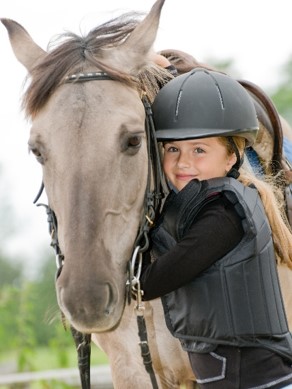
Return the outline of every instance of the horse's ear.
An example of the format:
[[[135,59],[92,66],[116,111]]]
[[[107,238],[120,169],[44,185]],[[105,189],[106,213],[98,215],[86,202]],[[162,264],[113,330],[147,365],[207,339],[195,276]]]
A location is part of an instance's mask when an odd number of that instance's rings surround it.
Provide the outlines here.
[[[145,18],[135,29],[123,44],[119,48],[119,52],[121,56],[121,65],[126,66],[127,70],[131,72],[140,70],[140,68],[146,64],[154,42],[156,38],[160,17],[161,11],[164,4],[165,0],[157,0],[153,6],[149,13]]]
[[[11,45],[15,55],[18,61],[24,65],[29,72],[30,72],[38,60],[47,53],[37,45],[33,40],[25,29],[18,23],[10,19],[1,18],[1,21],[6,28],[7,29]]]

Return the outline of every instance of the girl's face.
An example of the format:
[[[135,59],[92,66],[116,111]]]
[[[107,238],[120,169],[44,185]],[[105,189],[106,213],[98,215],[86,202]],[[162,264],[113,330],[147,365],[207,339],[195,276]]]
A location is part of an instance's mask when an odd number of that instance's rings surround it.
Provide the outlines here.
[[[226,147],[218,137],[212,137],[210,138],[195,139],[178,141],[171,141],[164,144],[164,156],[163,165],[164,171],[169,181],[179,190],[183,189],[187,184],[187,183],[193,179],[203,180],[225,176],[226,174],[236,162],[236,158],[235,154],[228,155]]]

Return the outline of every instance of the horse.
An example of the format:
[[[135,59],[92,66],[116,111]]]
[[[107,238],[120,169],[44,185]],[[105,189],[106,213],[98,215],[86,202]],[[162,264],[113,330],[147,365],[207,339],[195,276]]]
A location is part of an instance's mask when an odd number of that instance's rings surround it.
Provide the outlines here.
[[[57,300],[61,310],[70,324],[80,332],[93,334],[92,339],[108,355],[114,388],[152,387],[148,374],[141,358],[134,300],[126,304],[126,282],[128,278],[128,265],[141,223],[144,219],[144,207],[148,176],[148,165],[147,142],[145,130],[145,111],[141,98],[145,93],[146,84],[143,69],[156,67],[151,65],[152,47],[158,28],[160,14],[164,1],[157,0],[148,15],[140,23],[133,17],[122,17],[98,27],[82,38],[72,34],[65,36],[62,43],[50,52],[46,52],[36,44],[25,29],[13,20],[1,19],[8,32],[15,56],[26,68],[30,77],[30,83],[24,96],[23,106],[32,123],[28,145],[42,168],[44,185],[50,208],[54,211],[57,220],[58,244],[62,253],[62,266],[56,281]],[[153,365],[159,388],[179,388],[180,384],[191,384],[194,380],[187,355],[181,348],[179,342],[171,336],[166,328],[160,299],[144,305],[144,313]]]
[[[7,29],[13,50],[18,61],[27,69],[30,82],[23,99],[23,106],[32,123],[28,145],[43,170],[43,181],[49,204],[53,238],[52,243],[57,250],[58,266],[56,286],[58,304],[66,319],[76,330],[86,334],[92,334],[92,339],[108,356],[112,374],[113,386],[118,389],[153,388],[141,357],[136,318],[141,314],[134,299],[127,301],[127,282],[129,278],[129,263],[142,225],[148,227],[153,222],[147,213],[145,219],[145,203],[149,203],[148,188],[154,186],[155,170],[149,154],[145,123],[149,110],[149,105],[143,103],[145,96],[151,101],[163,83],[171,76],[152,62],[153,46],[156,36],[164,0],[157,0],[145,18],[141,21],[134,18],[121,17],[97,27],[84,37],[68,33],[62,37],[62,42],[48,53],[38,46],[26,30],[14,20],[1,19]],[[171,336],[166,327],[160,298],[143,304],[142,309],[146,324],[149,347],[157,384],[160,389],[178,389],[182,384],[187,388],[195,387],[195,379],[186,353],[182,349],[178,340]],[[288,302],[291,283],[282,287],[288,291],[284,298]],[[283,272],[284,279],[288,273],[286,268]],[[291,298],[285,308],[291,307]],[[292,325],[291,312],[289,319]]]

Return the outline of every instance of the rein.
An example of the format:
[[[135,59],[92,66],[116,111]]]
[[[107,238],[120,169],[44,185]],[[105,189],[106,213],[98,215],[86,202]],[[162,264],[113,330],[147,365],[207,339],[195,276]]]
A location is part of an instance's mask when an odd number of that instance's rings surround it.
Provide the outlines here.
[[[159,149],[155,136],[155,129],[152,114],[151,106],[146,94],[144,92],[141,99],[144,106],[146,116],[145,123],[145,127],[147,143],[148,163],[148,174],[144,202],[144,216],[141,222],[134,246],[133,254],[131,259],[128,263],[128,279],[126,285],[126,297],[129,305],[133,296],[137,302],[135,309],[137,316],[138,334],[140,338],[140,342],[141,354],[146,371],[149,373],[153,389],[159,389],[153,368],[148,342],[146,324],[144,317],[144,307],[142,301],[143,292],[140,287],[140,278],[143,255],[149,248],[149,232],[160,209],[161,202],[165,192]],[[74,339],[78,356],[78,364],[82,389],[90,389],[90,365],[91,343],[91,335],[81,333],[70,325],[71,332]],[[44,206],[46,210],[49,227],[49,232],[51,236],[51,245],[55,251],[57,271],[56,280],[61,273],[64,261],[64,257],[59,246],[58,237],[58,227],[56,215],[49,205],[38,203],[37,206]],[[106,72],[91,72],[89,73],[81,73],[70,75],[65,78],[65,83],[71,83],[84,82],[98,80],[114,80]],[[44,189],[43,182],[34,202],[35,205],[41,196]]]

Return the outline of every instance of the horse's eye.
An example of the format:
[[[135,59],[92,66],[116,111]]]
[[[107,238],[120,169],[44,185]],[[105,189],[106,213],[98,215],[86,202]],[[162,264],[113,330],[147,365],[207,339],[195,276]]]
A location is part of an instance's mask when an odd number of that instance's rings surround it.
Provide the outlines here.
[[[38,149],[34,148],[32,148],[31,151],[35,156],[35,157],[39,158],[37,157],[41,157],[41,154]]]
[[[143,133],[138,132],[134,133],[127,132],[126,134],[122,134],[121,141],[121,151],[127,155],[132,156],[138,153],[142,145]]]
[[[141,136],[135,135],[137,136],[133,136],[128,139],[128,147],[131,148],[136,148],[140,146],[141,144]]]
[[[29,146],[29,151],[33,153],[39,163],[43,164],[44,162],[44,160],[42,155],[38,148]]]

